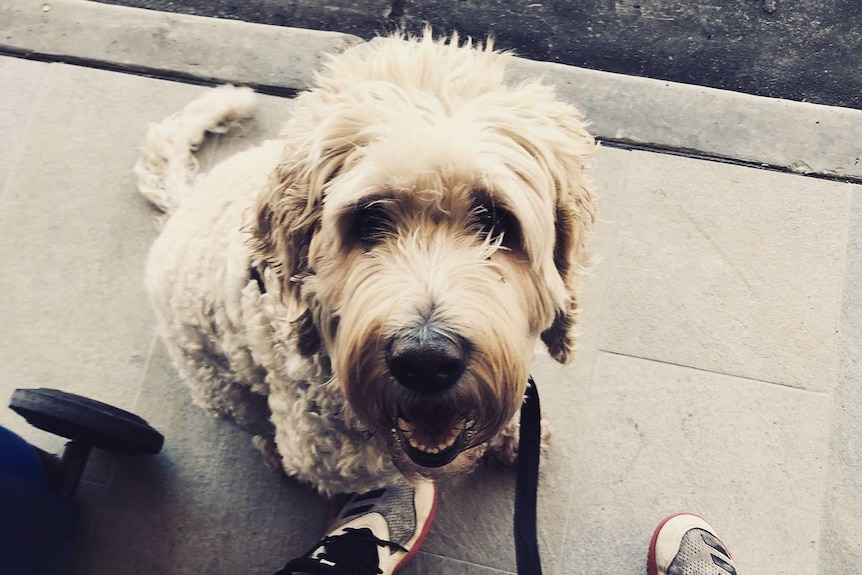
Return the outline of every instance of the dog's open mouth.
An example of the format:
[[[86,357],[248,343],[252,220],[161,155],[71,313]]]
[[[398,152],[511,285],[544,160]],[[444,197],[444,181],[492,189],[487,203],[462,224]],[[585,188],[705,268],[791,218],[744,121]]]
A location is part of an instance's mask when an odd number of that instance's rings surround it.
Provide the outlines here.
[[[471,432],[472,423],[466,420],[461,420],[454,424],[446,424],[442,425],[416,419],[410,420],[404,417],[398,417],[396,421],[395,432],[405,454],[416,464],[423,467],[441,467],[453,461],[468,443]]]

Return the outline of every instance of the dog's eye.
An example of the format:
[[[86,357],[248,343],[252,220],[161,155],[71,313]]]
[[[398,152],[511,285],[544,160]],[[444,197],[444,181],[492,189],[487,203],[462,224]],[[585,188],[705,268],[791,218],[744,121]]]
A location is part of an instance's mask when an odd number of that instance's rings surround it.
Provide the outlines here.
[[[386,204],[382,203],[373,203],[365,206],[357,210],[354,214],[354,218],[352,226],[352,235],[357,241],[367,248],[376,245],[392,233],[393,229],[392,218],[389,210]]]
[[[499,242],[505,247],[516,250],[520,245],[520,229],[516,217],[503,207],[492,204],[478,206],[474,211],[475,223],[482,233],[492,242]]]

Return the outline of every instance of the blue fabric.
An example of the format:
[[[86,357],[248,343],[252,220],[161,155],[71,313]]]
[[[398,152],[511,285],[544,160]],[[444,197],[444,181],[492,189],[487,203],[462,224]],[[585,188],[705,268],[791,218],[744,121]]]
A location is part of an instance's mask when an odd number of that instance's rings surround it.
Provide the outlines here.
[[[5,428],[0,427],[0,574],[5,575],[55,575],[68,572],[66,562],[70,552],[76,527],[80,517],[80,509],[76,503],[47,488],[43,466],[35,448],[19,436]]]
[[[33,447],[18,435],[3,427],[0,427],[0,474],[6,474],[19,477],[38,487],[45,487],[45,475],[42,463]]]
[[[57,575],[69,573],[67,561],[71,551],[76,528],[80,518],[80,508],[75,502],[44,487],[37,486],[18,476],[0,473],[0,574],[5,575]]]

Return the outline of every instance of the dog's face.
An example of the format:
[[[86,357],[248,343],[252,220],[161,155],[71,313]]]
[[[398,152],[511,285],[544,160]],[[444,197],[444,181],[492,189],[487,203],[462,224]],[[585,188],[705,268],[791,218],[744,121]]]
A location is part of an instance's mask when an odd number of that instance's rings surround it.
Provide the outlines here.
[[[514,89],[502,85],[502,68],[496,54],[434,43],[427,39],[411,43],[390,40],[374,52],[332,64],[345,67],[297,102],[297,120],[287,127],[286,151],[270,189],[258,206],[256,234],[258,250],[280,270],[286,297],[294,298],[305,312],[297,322],[300,349],[306,354],[325,353],[354,415],[386,441],[394,462],[405,473],[431,476],[462,469],[474,459],[473,450],[507,425],[522,402],[535,344],[540,337],[557,360],[566,362],[573,348],[572,329],[578,309],[574,295],[579,268],[584,265],[583,237],[593,217],[593,199],[581,175],[594,145],[573,109],[555,100],[549,89],[534,83]],[[479,88],[464,81],[422,86],[421,67],[444,75],[465,64]],[[397,73],[374,77],[383,67],[368,60],[404,58],[403,50],[414,50],[406,65],[417,80]],[[337,79],[364,67],[368,77]]]

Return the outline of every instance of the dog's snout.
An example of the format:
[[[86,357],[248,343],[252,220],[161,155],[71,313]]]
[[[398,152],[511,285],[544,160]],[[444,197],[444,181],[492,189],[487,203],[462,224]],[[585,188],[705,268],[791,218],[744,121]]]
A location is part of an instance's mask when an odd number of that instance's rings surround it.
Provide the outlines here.
[[[453,386],[459,380],[467,365],[467,355],[465,343],[457,339],[447,337],[435,332],[422,330],[422,332],[399,337],[392,342],[387,357],[387,363],[391,374],[400,384],[419,393],[428,394],[440,393]]]

